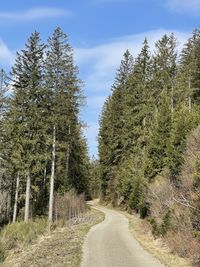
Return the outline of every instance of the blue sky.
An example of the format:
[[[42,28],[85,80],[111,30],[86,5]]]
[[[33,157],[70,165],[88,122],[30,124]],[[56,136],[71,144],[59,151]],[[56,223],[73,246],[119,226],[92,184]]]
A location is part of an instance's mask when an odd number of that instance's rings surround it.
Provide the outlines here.
[[[140,50],[142,41],[147,37],[152,51],[154,42],[164,34],[174,32],[178,39],[181,47],[190,35],[192,30],[196,27],[200,26],[200,0],[65,0],[28,0],[9,0],[7,1],[2,1],[0,11],[0,66],[8,70],[14,61],[15,56],[15,52],[23,47],[29,35],[35,30],[39,31],[43,40],[46,41],[47,37],[52,34],[55,27],[59,26],[68,34],[71,44],[74,48],[75,60],[79,67],[80,71],[80,77],[84,82],[84,90],[87,97],[87,105],[82,112],[82,117],[88,126],[85,132],[88,139],[89,149],[90,155],[97,155],[97,143],[96,138],[98,131],[98,121],[102,106],[105,99],[110,93],[110,88],[113,81],[116,69],[119,66],[124,50],[129,49],[135,57]]]

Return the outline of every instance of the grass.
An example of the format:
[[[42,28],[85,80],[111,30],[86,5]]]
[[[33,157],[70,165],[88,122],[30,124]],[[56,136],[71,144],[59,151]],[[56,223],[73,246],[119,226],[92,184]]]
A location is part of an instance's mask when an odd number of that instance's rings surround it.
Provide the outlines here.
[[[6,250],[9,250],[17,247],[26,245],[34,241],[39,235],[44,234],[47,228],[47,223],[45,219],[37,219],[33,221],[31,221],[27,224],[23,222],[15,222],[17,223],[7,225],[2,231],[0,237],[1,242]]]
[[[23,222],[18,222],[11,224],[8,225],[3,228],[0,233],[0,262],[4,261],[11,250],[16,249],[21,250],[26,246],[36,240],[38,236],[44,234],[46,231],[47,227],[47,223],[45,219],[43,218],[39,218],[26,224]]]
[[[44,266],[53,267],[60,267],[65,266],[76,267],[80,266],[82,251],[82,246],[84,241],[84,237],[92,226],[104,220],[104,214],[98,211],[92,209],[85,214],[82,219],[78,224],[65,227],[61,228],[58,228],[49,234],[46,233],[44,236],[40,236],[33,244],[31,244],[22,250],[15,249],[10,252],[7,258],[2,266],[5,267],[18,267],[16,266],[25,267],[46,267]]]
[[[166,266],[171,267],[191,267],[192,265],[185,259],[181,258],[177,255],[173,255],[170,250],[164,243],[161,239],[155,239],[151,233],[151,231],[147,221],[140,219],[138,215],[134,214],[134,215],[125,214],[129,219],[129,227],[131,232],[136,240],[149,252],[157,258]]]

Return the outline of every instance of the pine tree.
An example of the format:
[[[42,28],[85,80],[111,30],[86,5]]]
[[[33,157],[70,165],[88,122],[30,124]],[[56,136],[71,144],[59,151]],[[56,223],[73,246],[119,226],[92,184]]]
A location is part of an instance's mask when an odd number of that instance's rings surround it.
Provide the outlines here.
[[[163,90],[162,94],[161,92],[160,106],[156,115],[154,122],[151,126],[149,138],[150,140],[147,149],[147,159],[145,171],[145,177],[152,179],[158,174],[162,172],[162,171],[166,165],[167,159],[167,148],[169,141],[172,124],[172,119],[170,110],[171,110],[170,102],[170,98],[167,94],[167,90]]]
[[[56,28],[52,36],[48,41],[48,49],[46,63],[46,85],[49,89],[51,97],[51,108],[49,112],[49,122],[51,126],[50,132],[52,133],[52,160],[50,188],[49,213],[49,221],[52,221],[53,203],[54,188],[57,191],[64,191],[68,188],[73,187],[78,190],[79,193],[84,191],[83,181],[85,178],[85,174],[83,174],[81,169],[84,164],[82,161],[86,156],[86,152],[84,149],[83,140],[81,136],[80,124],[78,118],[82,98],[81,85],[80,81],[77,77],[78,73],[78,69],[73,62],[73,52],[71,47],[69,44],[67,35],[59,28]]]
[[[177,82],[178,92],[179,95],[177,96],[178,100],[182,95],[181,102],[183,103],[188,107],[188,111],[191,112],[192,106],[194,104],[199,102],[200,74],[200,59],[199,55],[200,47],[200,32],[197,28],[193,33],[192,37],[188,39],[188,41],[185,46],[181,53],[180,63]]]
[[[189,114],[188,111],[187,107],[183,106],[182,106],[176,110],[174,114],[174,119],[172,124],[172,128],[170,133],[170,137],[167,149],[167,165],[169,169],[169,177],[171,182],[178,184],[179,181],[177,181],[179,175],[180,175],[183,162],[184,162],[184,154],[186,146],[186,139],[187,135],[192,129],[195,125],[194,126],[195,122],[194,116],[193,114]]]
[[[156,49],[155,54],[153,57],[153,76],[152,87],[153,91],[152,92],[155,104],[155,111],[156,113],[160,102],[160,95],[163,89],[167,90],[167,94],[170,96],[171,106],[171,115],[173,119],[173,114],[175,102],[174,96],[176,95],[175,89],[174,87],[175,79],[177,72],[177,41],[173,33],[169,36],[165,35],[160,39],[162,40],[157,41],[155,45]]]
[[[124,139],[123,141],[124,147],[124,155],[126,157],[135,151],[142,149],[146,142],[145,138],[147,127],[150,123],[150,108],[151,94],[149,86],[151,79],[151,58],[148,44],[147,39],[145,39],[142,50],[136,59],[134,65],[134,69],[128,80],[125,93],[124,108],[124,113],[123,117],[124,123],[123,135]]]
[[[104,108],[100,122],[101,128],[99,136],[100,147],[99,145],[100,160],[103,164],[104,168],[102,175],[104,177],[104,181],[102,184],[105,199],[106,197],[106,191],[113,191],[113,187],[115,182],[115,170],[122,159],[123,153],[122,154],[123,146],[122,140],[123,130],[123,112],[126,83],[133,69],[133,58],[128,50],[124,53],[124,57],[117,72],[113,87],[112,88],[112,95],[107,101]],[[104,132],[104,127],[108,128],[107,123],[109,123],[109,132],[105,137]]]
[[[112,159],[112,148],[111,150],[112,142],[112,135],[110,122],[111,116],[111,111],[112,113],[110,101],[111,103],[111,97],[109,97],[105,102],[103,107],[102,112],[100,119],[100,127],[98,139],[99,145],[98,149],[99,149],[100,174],[102,180],[101,185],[102,198],[107,201],[109,197],[110,199],[110,191],[109,184],[112,177],[111,175]]]

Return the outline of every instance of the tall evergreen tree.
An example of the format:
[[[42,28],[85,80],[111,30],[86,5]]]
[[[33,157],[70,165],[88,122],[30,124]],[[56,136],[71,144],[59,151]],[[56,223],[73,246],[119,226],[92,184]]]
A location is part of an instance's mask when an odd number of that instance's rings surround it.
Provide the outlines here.
[[[82,158],[86,157],[86,151],[81,150],[83,147],[83,141],[81,136],[80,125],[78,118],[82,97],[81,86],[80,80],[77,78],[78,72],[77,68],[73,62],[73,52],[71,47],[69,44],[67,35],[59,28],[56,28],[52,36],[48,41],[48,49],[46,63],[46,87],[49,89],[51,97],[51,108],[49,112],[49,122],[51,126],[50,132],[52,133],[52,154],[50,190],[49,211],[49,220],[52,221],[53,199],[53,195],[54,189],[61,191],[71,187],[75,187],[79,193],[84,191],[86,188],[80,186],[85,178],[80,169],[80,165],[83,165]]]
[[[156,47],[155,55],[153,57],[154,70],[153,73],[153,81],[152,86],[153,90],[153,94],[155,101],[155,108],[156,112],[159,105],[160,99],[160,95],[163,89],[167,90],[167,94],[170,96],[172,117],[173,117],[174,103],[174,94],[175,96],[174,87],[174,81],[176,76],[177,70],[177,42],[175,37],[173,33],[169,36],[165,35],[160,39],[162,40],[157,41],[155,45]]]
[[[181,53],[180,63],[178,75],[177,84],[179,94],[179,98],[181,94],[182,96],[181,101],[188,107],[188,111],[191,112],[192,106],[192,105],[196,103],[198,104],[199,103],[200,81],[200,58],[199,54],[200,48],[200,30],[196,29],[193,33],[192,37],[188,39],[188,41],[185,46]]]
[[[115,170],[122,158],[123,152],[122,154],[123,146],[122,139],[124,122],[123,121],[124,105],[124,101],[126,84],[131,72],[133,71],[133,58],[128,50],[124,53],[124,57],[118,70],[116,76],[112,90],[112,96],[108,100],[104,107],[104,110],[100,122],[102,129],[99,134],[100,148],[100,161],[102,160],[104,163],[104,175],[105,183],[101,184],[104,188],[104,194],[106,190],[112,191],[114,184]],[[111,127],[109,127],[109,136],[104,136],[104,127],[108,127],[106,125],[108,121],[103,119],[109,111],[109,123]],[[106,175],[105,170],[109,170]],[[111,156],[109,159],[109,155]]]

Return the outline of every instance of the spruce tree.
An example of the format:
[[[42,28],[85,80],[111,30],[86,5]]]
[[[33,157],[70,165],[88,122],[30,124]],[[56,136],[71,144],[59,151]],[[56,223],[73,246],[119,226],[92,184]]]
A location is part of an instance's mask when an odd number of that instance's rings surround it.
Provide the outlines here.
[[[99,140],[100,144],[99,148],[100,156],[100,161],[103,162],[104,169],[103,171],[104,181],[106,181],[102,183],[104,197],[106,198],[106,191],[113,191],[115,182],[115,178],[116,174],[115,172],[117,167],[122,159],[123,155],[123,141],[122,137],[123,133],[124,117],[124,106],[125,92],[126,84],[133,69],[133,58],[128,49],[124,54],[124,56],[116,75],[114,83],[112,87],[112,94],[105,105],[100,122],[101,128],[99,135]],[[104,127],[108,128],[107,123],[109,123],[109,134],[104,135]]]
[[[80,108],[82,101],[81,83],[77,76],[78,74],[78,70],[73,61],[73,51],[68,41],[68,37],[60,28],[56,28],[52,36],[48,41],[48,47],[46,63],[46,86],[49,90],[51,97],[51,106],[48,119],[50,127],[49,131],[51,132],[52,138],[52,156],[50,189],[49,212],[49,221],[52,221],[53,198],[54,190],[59,191],[64,191],[71,187],[75,187],[79,193],[85,190],[84,180],[86,174],[81,172],[84,164],[82,161],[86,156],[86,152],[84,148],[83,141],[81,134],[81,125],[78,118]]]
[[[170,102],[170,98],[168,95],[166,90],[163,90],[162,94],[161,92],[160,106],[157,113],[155,114],[154,123],[152,123],[149,136],[150,140],[147,149],[147,158],[145,170],[145,176],[150,179],[153,179],[157,174],[161,173],[165,166],[166,166],[167,160],[167,149],[169,141],[172,124],[172,119],[170,109],[171,111]]]
[[[181,53],[180,63],[178,75],[177,86],[179,89],[179,96],[181,93],[182,97],[182,102],[188,107],[188,111],[191,112],[192,106],[192,105],[196,103],[197,104],[199,103],[200,81],[200,58],[199,54],[200,48],[200,30],[196,29],[193,33],[192,37],[188,39],[188,41],[185,46]]]
[[[160,102],[160,95],[162,91],[163,90],[167,90],[167,93],[170,98],[171,106],[171,115],[173,118],[174,104],[174,95],[176,95],[176,91],[175,93],[174,88],[175,79],[177,72],[177,41],[173,33],[169,36],[165,35],[160,39],[162,40],[157,41],[155,45],[156,49],[155,53],[153,57],[153,81],[152,83],[153,95],[155,103],[155,111],[156,113]]]

